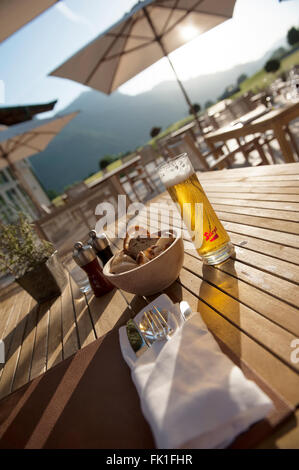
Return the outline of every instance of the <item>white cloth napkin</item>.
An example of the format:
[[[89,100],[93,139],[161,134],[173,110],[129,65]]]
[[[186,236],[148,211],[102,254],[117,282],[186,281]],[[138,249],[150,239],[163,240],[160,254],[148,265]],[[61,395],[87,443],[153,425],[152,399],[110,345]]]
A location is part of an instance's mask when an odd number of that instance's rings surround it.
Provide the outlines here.
[[[273,406],[271,401],[254,382],[247,380],[240,369],[225,355],[221,351],[214,338],[205,325],[199,313],[195,314],[177,330],[170,341],[156,342],[137,359],[128,340],[125,327],[120,328],[119,333],[121,350],[124,358],[131,369],[133,380],[139,394],[143,413],[150,425],[158,448],[223,448],[229,445],[237,435],[244,431],[252,424],[268,415]]]

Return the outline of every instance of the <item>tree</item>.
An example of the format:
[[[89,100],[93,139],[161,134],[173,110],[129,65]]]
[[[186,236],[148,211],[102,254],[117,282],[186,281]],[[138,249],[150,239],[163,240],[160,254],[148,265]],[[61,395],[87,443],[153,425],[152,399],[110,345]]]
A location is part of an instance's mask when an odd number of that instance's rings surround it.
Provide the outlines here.
[[[210,100],[208,100],[205,104],[205,109],[209,108],[211,106],[215,103],[214,102]]]
[[[228,85],[225,89],[223,93],[218,99],[218,101],[221,101],[228,98],[236,93],[240,91],[240,87],[238,86],[232,85]]]
[[[190,106],[189,113],[189,114],[193,114],[195,113],[197,114],[201,109],[201,108],[200,104],[196,103],[195,102],[192,106],[191,108]]]
[[[56,190],[52,189],[50,189],[46,191],[48,196],[51,201],[54,199],[59,196],[59,194]]]
[[[281,59],[283,55],[287,53],[287,51],[284,47],[280,47],[274,51],[271,57],[271,59]]]
[[[280,61],[277,59],[270,59],[265,65],[265,71],[268,73],[273,73],[279,70],[280,66]]]
[[[295,44],[299,43],[299,29],[293,27],[288,31],[287,35],[287,39],[288,43],[290,46],[294,46]]]
[[[113,162],[115,158],[111,155],[105,155],[99,162],[99,166],[101,170],[104,170],[109,164]]]
[[[157,136],[161,132],[162,128],[160,127],[153,127],[150,132],[150,136],[153,138]]]
[[[243,82],[248,78],[246,74],[242,74],[238,77],[237,81],[237,85],[239,85]]]

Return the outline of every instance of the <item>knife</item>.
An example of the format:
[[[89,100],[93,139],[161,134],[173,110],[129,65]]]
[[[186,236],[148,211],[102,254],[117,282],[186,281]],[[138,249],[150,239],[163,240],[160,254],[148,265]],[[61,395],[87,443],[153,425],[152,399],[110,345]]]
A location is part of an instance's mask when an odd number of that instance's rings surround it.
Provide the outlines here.
[[[126,323],[126,328],[127,336],[131,346],[137,357],[141,355],[147,350],[149,346],[145,339],[136,323],[133,319],[131,319]]]

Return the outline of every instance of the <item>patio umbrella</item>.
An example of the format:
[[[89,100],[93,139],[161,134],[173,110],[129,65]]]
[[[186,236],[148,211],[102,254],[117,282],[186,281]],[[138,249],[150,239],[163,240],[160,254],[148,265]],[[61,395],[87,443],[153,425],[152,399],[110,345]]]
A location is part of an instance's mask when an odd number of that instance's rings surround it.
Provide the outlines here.
[[[8,127],[0,131],[0,170],[8,166],[13,174],[34,204],[40,215],[40,205],[36,199],[32,190],[22,176],[20,171],[15,164],[15,163],[42,151],[45,150],[48,145],[53,139],[78,113],[75,112],[57,117],[41,120],[37,119]]]
[[[0,107],[0,125],[10,126],[16,124],[27,121],[32,119],[34,115],[45,112],[53,110],[53,109],[57,102],[56,100],[49,103],[41,104],[27,105]]]
[[[6,39],[23,26],[54,4],[60,0],[25,0],[22,1],[18,0],[0,0],[0,43]]]
[[[51,73],[51,75],[67,78],[84,84],[108,94],[152,64],[163,57],[167,58],[187,102],[192,110],[192,105],[187,93],[177,74],[168,54],[197,36],[230,18],[233,12],[235,0],[145,0],[140,2],[117,23],[86,46]]]

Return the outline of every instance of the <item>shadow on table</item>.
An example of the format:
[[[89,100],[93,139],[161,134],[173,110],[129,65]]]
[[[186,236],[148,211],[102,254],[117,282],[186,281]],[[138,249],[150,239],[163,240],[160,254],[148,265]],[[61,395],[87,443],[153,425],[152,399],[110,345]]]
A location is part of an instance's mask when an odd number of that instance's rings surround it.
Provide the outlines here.
[[[16,323],[15,327],[3,338],[5,344],[6,358],[6,363],[20,346],[19,342],[13,341],[14,336],[17,330],[20,331],[24,331],[22,339],[22,344],[33,329],[34,329],[48,311],[53,304],[58,298],[53,299],[40,304],[34,303],[33,307],[30,310],[20,321]],[[3,366],[5,364],[0,364],[0,371]],[[35,346],[38,347],[38,339]]]
[[[1,293],[0,298],[0,302],[4,301],[10,297],[14,296],[22,290],[20,286],[15,282],[13,282],[4,287],[0,285]]]
[[[201,314],[204,321],[217,340],[219,337],[225,343],[229,343],[229,347],[236,356],[240,358],[242,353],[241,342],[241,333],[239,329],[241,326],[239,297],[239,291],[237,275],[234,265],[235,261],[231,258],[225,262],[226,266],[230,263],[230,275],[221,270],[221,265],[213,266],[203,265],[202,271],[203,275],[203,279],[200,285],[199,294],[198,310]]]
[[[122,357],[119,345],[118,330],[124,323],[131,309],[127,309],[123,314],[111,332],[93,342],[30,383],[0,402],[0,448],[133,448],[154,448],[151,431],[144,419],[140,408],[139,399],[128,368]],[[8,423],[5,428],[5,419]]]
[[[297,427],[298,427],[298,421],[297,417],[293,414],[287,421],[285,424],[283,422],[278,428],[273,435],[272,435],[265,440],[259,445],[258,446],[259,449],[272,449],[285,448],[278,445],[277,446],[277,441],[289,432],[290,432]],[[295,445],[298,446],[298,442],[297,440],[297,445],[294,441],[294,447],[295,449]]]

